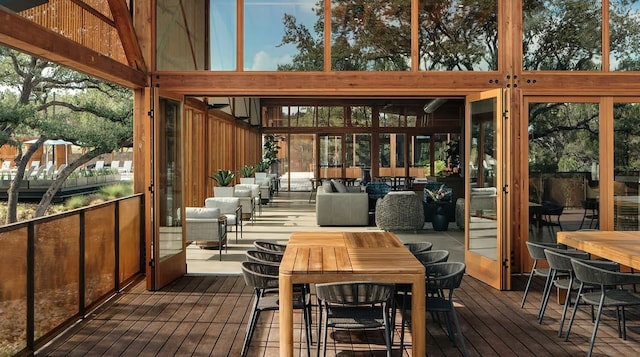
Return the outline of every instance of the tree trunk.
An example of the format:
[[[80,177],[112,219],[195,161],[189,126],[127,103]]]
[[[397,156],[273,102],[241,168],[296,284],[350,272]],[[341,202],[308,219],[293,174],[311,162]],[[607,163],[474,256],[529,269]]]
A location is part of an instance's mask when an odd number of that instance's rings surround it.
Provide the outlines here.
[[[22,184],[26,166],[33,155],[46,139],[47,138],[41,137],[35,143],[31,145],[27,151],[22,155],[19,154],[16,160],[17,171],[7,191],[8,198],[7,203],[7,214],[5,224],[17,222],[17,206],[19,197],[19,190]]]
[[[82,156],[75,160],[60,172],[58,176],[43,195],[34,213],[34,217],[40,217],[44,215],[52,200],[65,181],[74,170],[98,156],[106,152],[98,151],[94,149],[82,155]]]

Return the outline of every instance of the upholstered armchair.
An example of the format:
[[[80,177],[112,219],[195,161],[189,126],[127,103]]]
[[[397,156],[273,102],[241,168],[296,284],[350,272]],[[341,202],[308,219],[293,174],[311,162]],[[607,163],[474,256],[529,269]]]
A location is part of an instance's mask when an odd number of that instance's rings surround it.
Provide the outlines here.
[[[238,184],[234,186],[234,196],[240,198],[240,202],[243,208],[243,214],[250,217],[255,221],[255,212],[256,206],[259,207],[260,213],[261,214],[261,198],[260,186],[257,184]]]
[[[238,227],[240,227],[240,234],[242,239],[242,207],[240,203],[240,199],[237,197],[212,197],[205,199],[205,207],[210,208],[217,208],[220,210],[220,214],[226,216],[228,226],[235,225],[236,240],[236,244],[238,237]]]
[[[393,191],[377,201],[375,212],[375,218],[376,226],[381,229],[386,231],[405,230],[411,230],[416,231],[422,229],[424,224],[423,204],[421,198],[412,191]]]
[[[226,252],[227,242],[227,220],[225,216],[220,214],[220,209],[216,208],[196,207],[185,207],[185,222],[186,240],[195,244],[202,249],[218,249],[220,254],[221,261],[222,247],[224,246]]]

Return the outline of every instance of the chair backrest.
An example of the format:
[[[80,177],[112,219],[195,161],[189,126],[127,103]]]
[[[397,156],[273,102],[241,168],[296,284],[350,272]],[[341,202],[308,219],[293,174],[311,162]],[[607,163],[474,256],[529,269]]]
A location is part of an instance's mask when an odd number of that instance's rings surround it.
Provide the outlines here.
[[[94,169],[97,170],[103,169],[104,167],[104,162],[103,160],[100,160],[96,161]]]
[[[3,161],[1,169],[3,170],[7,170],[10,169],[11,165],[11,161],[7,160],[5,161]]]
[[[526,241],[526,245],[529,252],[531,258],[537,260],[542,260],[547,259],[543,251],[547,248],[557,248],[557,245],[553,243],[548,243],[536,242]]]
[[[432,251],[427,251],[415,254],[413,255],[425,266],[433,264],[447,261],[449,256],[449,250],[430,250]]]
[[[585,252],[570,250],[565,250],[554,248],[546,248],[544,251],[545,256],[550,268],[554,269],[560,272],[572,272],[571,258],[587,260],[589,258],[589,254]]]
[[[53,178],[55,171],[55,165],[51,165],[46,168],[45,177],[46,178]]]
[[[247,261],[250,261],[265,264],[272,264],[279,265],[284,255],[280,253],[270,252],[259,250],[248,250],[245,254],[247,258]]]
[[[40,166],[40,161],[38,160],[34,160],[33,162],[32,160],[31,167],[32,167],[36,168]]]
[[[338,283],[316,284],[316,293],[318,298],[329,303],[348,305],[366,305],[382,303],[388,303],[393,297],[395,289],[395,284],[390,284],[371,282],[344,282]]]
[[[120,164],[119,160],[113,160],[112,162],[111,160],[110,167],[112,169],[117,169],[119,168],[119,164]]]
[[[33,172],[36,168],[35,166],[30,166],[25,172],[23,178],[25,179],[29,179]]]
[[[59,176],[59,175],[62,171],[63,170],[67,167],[67,164],[61,164],[57,170],[56,169],[55,176]]]
[[[123,172],[127,172],[125,173],[131,172],[132,168],[132,164],[133,164],[131,160],[128,160],[124,161],[122,169],[123,169]]]
[[[426,267],[427,290],[453,290],[459,287],[463,278],[466,268],[466,264],[459,262],[441,262],[432,264]]]
[[[434,245],[430,242],[418,242],[416,243],[405,243],[404,245],[411,253],[415,255],[415,254],[427,251],[430,251]]]
[[[286,248],[286,245],[282,244],[275,243],[268,241],[258,240],[253,243],[255,248],[256,247],[259,251],[260,250],[268,252],[284,252]]]
[[[27,178],[34,178],[36,179],[41,175],[45,168],[44,166],[40,166],[34,171],[32,171],[30,177]]]
[[[278,288],[279,280],[278,273],[279,275],[279,267],[275,265],[263,264],[255,262],[248,262],[246,261],[241,263],[242,272],[246,285],[255,289],[269,289]]]
[[[605,269],[599,266],[594,265],[592,260],[586,260],[572,259],[571,262],[574,273],[577,279],[586,284],[606,286],[612,286],[632,284],[640,283],[640,275],[638,275],[627,273],[622,273]]]
[[[236,209],[240,206],[240,202],[239,198],[235,197],[212,197],[205,199],[205,207],[212,207],[219,208],[222,214],[235,214]]]

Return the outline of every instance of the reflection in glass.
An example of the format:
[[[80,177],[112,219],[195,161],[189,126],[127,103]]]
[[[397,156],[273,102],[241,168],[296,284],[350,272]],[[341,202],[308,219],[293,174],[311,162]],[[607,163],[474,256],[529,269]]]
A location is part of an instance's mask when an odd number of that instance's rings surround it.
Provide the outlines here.
[[[353,107],[347,107],[348,113],[346,126],[361,127],[371,127],[372,118],[371,107],[367,106],[355,106]]]
[[[529,123],[528,127],[529,147],[529,239],[534,241],[555,242],[557,230],[572,230],[598,228],[599,184],[599,105],[594,103],[531,103],[529,107]]]
[[[493,260],[497,259],[497,241],[498,237],[497,220],[497,190],[495,177],[498,164],[497,159],[496,124],[496,98],[490,98],[471,103],[470,110],[471,115],[469,171],[477,174],[467,176],[470,187],[468,229],[469,241],[468,246],[469,250]]]
[[[395,134],[395,167],[399,168],[403,168],[405,164],[405,134]]]
[[[640,1],[636,0],[609,0],[610,36],[610,70],[631,71],[640,71]]]
[[[331,67],[333,71],[406,71],[411,69],[411,0],[399,0],[392,2],[379,0],[359,1],[352,1],[338,0],[332,1],[331,14]]]
[[[342,135],[319,135],[320,153],[319,152],[320,173],[320,177],[328,177],[329,178],[342,177]]]
[[[244,71],[323,71],[323,12],[322,1],[296,0],[244,0]]]
[[[289,160],[285,159],[281,160],[281,165],[285,165],[284,175],[281,180],[281,185],[286,190],[297,191],[295,190],[310,191],[311,185],[309,178],[314,176],[316,162],[314,153],[315,149],[315,134],[291,134],[289,138],[289,143],[290,147],[288,151],[290,154]],[[287,153],[286,148],[282,145],[283,148],[281,152]],[[296,175],[296,173],[304,173],[304,175]],[[288,182],[292,182],[289,189]],[[295,180],[298,177],[304,178]]]
[[[236,70],[236,45],[237,39],[236,20],[237,16],[236,11],[236,0],[218,0],[210,2],[210,54],[210,69],[216,71],[232,71]]]
[[[379,148],[378,146],[379,163],[380,171],[379,169],[380,176],[389,176],[390,172],[389,168],[391,167],[391,134],[379,134]]]
[[[172,0],[158,0],[156,4],[156,18],[157,22],[155,35],[156,51],[156,69],[170,71],[205,70],[207,65],[206,61],[207,57],[206,49],[207,44],[205,27],[207,23],[205,1],[201,0],[188,1]]]
[[[471,1],[461,0],[444,1],[434,0],[419,0],[419,70],[436,71],[482,71],[497,70],[498,40],[497,20],[498,8],[498,0]]]
[[[160,222],[160,233],[159,256],[161,260],[179,253],[183,250],[183,242],[181,224],[179,219],[182,201],[182,189],[181,185],[182,179],[182,123],[180,113],[180,102],[160,98],[160,119],[158,124],[162,139],[159,144],[159,152],[161,159],[156,161],[159,168],[158,189],[159,212],[157,216]]]
[[[0,355],[15,356],[21,350],[26,347],[27,292],[27,227],[0,233],[0,244],[4,247],[0,251],[0,305],[5,307],[2,312],[3,326],[6,331],[12,332],[0,334]],[[39,330],[40,335],[50,330]]]
[[[524,0],[523,5],[523,70],[578,70],[587,71],[600,70],[602,65],[602,1],[586,0],[565,1],[561,0]]]
[[[640,215],[640,198],[639,194],[640,182],[640,127],[637,122],[640,117],[640,103],[615,103],[614,108],[614,198],[614,230],[640,230],[638,219]]]
[[[371,166],[371,134],[348,134],[346,137],[346,148],[345,156],[347,171],[346,177],[351,178],[363,178],[363,174],[362,169],[369,169]]]
[[[431,137],[426,135],[417,135],[412,137],[411,147],[410,164],[410,176],[418,177],[431,176],[430,171],[425,169],[430,166],[430,147]]]

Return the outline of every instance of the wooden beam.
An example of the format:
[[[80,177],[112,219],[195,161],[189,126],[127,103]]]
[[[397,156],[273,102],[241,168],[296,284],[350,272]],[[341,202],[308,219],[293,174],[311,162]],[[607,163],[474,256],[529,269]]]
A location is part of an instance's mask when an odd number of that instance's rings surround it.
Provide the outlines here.
[[[147,86],[147,76],[143,72],[102,55],[60,35],[55,33],[20,16],[0,9],[0,42],[21,51],[50,60],[78,71],[130,88],[140,88]]]
[[[133,26],[133,22],[128,8],[124,0],[108,0],[108,3],[115,22],[115,26],[120,38],[127,59],[130,66],[135,68],[143,72],[147,73],[148,69],[144,60],[141,48],[137,40],[136,34]]]
[[[417,72],[257,72],[200,72],[159,72],[153,75],[155,85],[173,92],[192,95],[241,96],[372,96],[401,97],[423,95],[462,95],[472,92],[502,87],[506,82],[501,74],[494,72]]]

